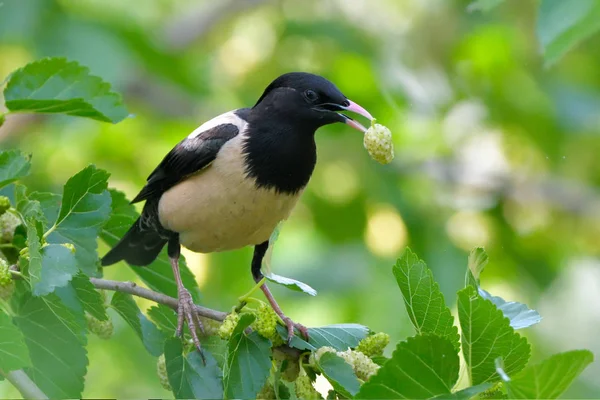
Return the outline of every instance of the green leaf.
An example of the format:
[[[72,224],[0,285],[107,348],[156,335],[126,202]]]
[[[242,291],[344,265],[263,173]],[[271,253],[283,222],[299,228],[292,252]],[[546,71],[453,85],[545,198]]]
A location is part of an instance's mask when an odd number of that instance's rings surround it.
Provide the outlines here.
[[[37,201],[40,205],[46,222],[49,221],[56,221],[61,205],[61,196],[57,194],[46,192],[33,192],[26,195],[30,201]]]
[[[148,316],[157,326],[160,329],[165,333],[165,336],[174,336],[177,328],[177,314],[174,310],[167,306],[162,304],[158,304],[149,308],[147,311]]]
[[[88,361],[85,346],[87,342],[85,335],[85,320],[82,312],[77,312],[63,303],[55,293],[42,297],[33,297],[21,281],[17,291],[13,297],[13,302],[17,311],[14,322],[24,334],[33,367],[24,369],[34,382],[51,398],[81,398]]]
[[[575,1],[553,0],[541,0],[538,13],[538,17],[536,30],[538,39],[542,46],[546,66],[552,65],[577,44],[596,33],[600,28],[600,2],[596,0],[579,0]]]
[[[313,351],[321,347],[326,346],[332,347],[340,351],[344,351],[350,348],[356,347],[360,341],[366,337],[369,333],[369,329],[365,326],[357,324],[336,324],[317,328],[308,328],[309,338],[309,343],[297,335],[292,338],[290,346],[302,350],[309,350]],[[287,340],[287,330],[278,324],[277,331],[284,340]]]
[[[100,236],[109,246],[114,246],[127,231],[139,216],[134,207],[125,197],[123,193],[115,190],[110,189],[110,193],[112,200],[112,213],[109,220],[104,226]],[[172,297],[177,297],[177,287],[170,263],[165,248],[158,257],[151,265],[144,267],[131,267],[134,272],[147,284],[150,289],[163,293]],[[182,255],[179,262],[182,280],[185,286],[190,292],[195,301],[198,302],[200,293],[199,288],[194,276],[187,266]]]
[[[516,330],[532,326],[540,322],[542,318],[538,312],[529,308],[526,304],[510,301],[505,301],[502,297],[492,295],[488,292],[480,288],[478,290],[479,295],[483,298],[491,301],[497,308],[503,312],[504,316],[510,320],[510,326]]]
[[[31,366],[31,362],[28,349],[25,343],[24,337],[22,333],[13,323],[11,317],[4,312],[0,310],[0,368],[5,372],[20,369]]]
[[[530,347],[526,339],[515,332],[508,319],[504,317],[502,311],[498,310],[492,302],[483,298],[477,294],[475,288],[469,286],[458,292],[458,311],[462,334],[462,348],[472,385],[477,385],[498,378],[495,367],[494,360],[499,357],[503,358],[507,367],[507,373],[511,374],[519,371],[525,367],[530,355]]]
[[[438,284],[434,279],[432,273],[424,262],[417,257],[408,247],[392,269],[403,296],[405,305],[410,318],[418,334],[431,333],[447,338],[458,350],[459,344],[458,328],[454,324],[454,320],[450,310],[446,305]]]
[[[186,356],[183,353],[183,348],[181,340],[177,338],[171,338],[165,342],[164,350],[165,360],[169,382],[176,398],[216,399],[223,397],[223,390],[222,373],[215,360],[210,353],[205,348],[204,353],[206,360],[206,364],[204,364],[201,357],[197,351],[193,351]]]
[[[89,118],[101,121],[117,123],[127,117],[128,113],[123,105],[120,95],[111,91],[110,85],[98,77],[89,74],[89,69],[80,65],[76,62],[67,60],[63,58],[47,58],[28,64],[24,67],[13,72],[9,78],[4,92],[5,106],[13,112],[58,113]]]
[[[322,355],[318,361],[318,365],[323,374],[337,392],[341,394],[346,398],[351,398],[360,390],[360,384],[356,376],[352,367],[342,358],[331,352],[327,352]]]
[[[484,383],[479,385],[469,387],[451,394],[443,394],[432,398],[432,400],[468,400],[479,394],[484,392],[492,387],[492,383]]]
[[[529,366],[507,382],[505,384],[510,398],[519,399],[551,399],[558,398],[593,360],[593,354],[587,350],[575,350],[567,352],[556,354],[536,365]]]
[[[79,269],[89,276],[96,275],[98,266],[97,243],[97,236],[109,216],[111,209],[111,199],[107,189],[107,180],[109,176],[107,172],[90,165],[69,179],[64,187],[61,207],[57,218],[47,234],[47,242],[52,243],[72,243],[76,248],[75,256]]]
[[[270,273],[271,274],[265,275],[266,279],[272,282],[283,286],[294,291],[303,292],[312,296],[316,296],[317,291],[308,285],[302,282],[293,279]]]
[[[202,348],[208,350],[215,359],[219,367],[223,368],[227,356],[227,352],[228,342],[222,339],[218,336],[207,336],[200,338]]]
[[[476,0],[467,6],[467,11],[471,12],[475,11],[488,12],[500,5],[500,4],[504,2],[504,0]]]
[[[43,296],[52,292],[57,288],[66,286],[78,271],[75,256],[71,249],[59,244],[48,244],[41,249],[41,271],[35,271],[32,267],[38,267],[38,262],[30,263],[29,274],[32,291],[35,296]]]
[[[364,399],[392,399],[403,398],[422,399],[434,397],[440,395],[449,395],[458,378],[459,368],[459,359],[457,350],[449,340],[435,335],[428,334],[424,335],[417,335],[399,343],[390,360],[378,370],[377,374],[364,384],[363,384],[355,398]]]
[[[150,321],[146,317],[140,310],[131,295],[116,291],[111,300],[111,305],[133,329],[151,355],[158,356],[163,352],[164,337],[161,331]]]
[[[243,314],[240,319],[228,343],[226,362],[224,366],[224,376],[223,380],[225,397],[230,399],[239,398],[256,398],[256,394],[259,392],[266,382],[269,376],[271,367],[271,342],[254,332],[248,335],[244,334],[244,329],[249,326],[255,319],[254,315],[248,314]]]
[[[104,299],[102,295],[94,286],[86,275],[79,273],[73,277],[71,284],[75,291],[76,295],[83,307],[83,309],[97,319],[103,321],[108,320],[108,317],[104,303]]]
[[[0,188],[1,188],[19,179],[28,175],[30,167],[30,157],[23,155],[19,150],[0,151]]]
[[[489,260],[487,253],[483,247],[477,247],[472,250],[469,255],[468,260],[468,268],[476,282],[479,282],[481,272],[482,272],[487,265]]]

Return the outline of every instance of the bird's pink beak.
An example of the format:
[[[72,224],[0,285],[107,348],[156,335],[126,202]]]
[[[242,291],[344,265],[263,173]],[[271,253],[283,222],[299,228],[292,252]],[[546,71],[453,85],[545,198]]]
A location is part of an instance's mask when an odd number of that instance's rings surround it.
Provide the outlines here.
[[[363,116],[367,118],[371,121],[373,118],[371,114],[365,109],[361,106],[354,102],[348,99],[349,105],[347,106],[341,106],[344,110],[353,112]],[[346,116],[345,123],[354,128],[364,133],[367,129],[361,124],[353,119]]]

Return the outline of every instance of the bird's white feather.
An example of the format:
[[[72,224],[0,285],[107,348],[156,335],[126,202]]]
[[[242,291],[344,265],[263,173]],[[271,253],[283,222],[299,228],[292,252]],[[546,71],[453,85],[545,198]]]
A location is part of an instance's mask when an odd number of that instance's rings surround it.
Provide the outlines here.
[[[206,122],[201,125],[188,135],[187,139],[192,139],[196,137],[205,131],[213,128],[219,125],[226,124],[231,124],[236,125],[242,133],[245,128],[247,122],[235,114],[236,110],[234,110],[222,114]]]

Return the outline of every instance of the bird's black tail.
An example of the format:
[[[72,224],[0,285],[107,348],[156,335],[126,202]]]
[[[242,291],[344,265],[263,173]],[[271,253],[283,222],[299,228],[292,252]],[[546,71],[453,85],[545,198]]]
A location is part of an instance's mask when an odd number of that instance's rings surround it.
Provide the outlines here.
[[[155,231],[150,229],[146,230],[142,229],[139,218],[136,221],[116,245],[102,258],[101,262],[102,266],[107,266],[123,260],[131,265],[138,266],[146,266],[153,262],[158,256],[161,250],[167,242],[167,239],[163,238]]]

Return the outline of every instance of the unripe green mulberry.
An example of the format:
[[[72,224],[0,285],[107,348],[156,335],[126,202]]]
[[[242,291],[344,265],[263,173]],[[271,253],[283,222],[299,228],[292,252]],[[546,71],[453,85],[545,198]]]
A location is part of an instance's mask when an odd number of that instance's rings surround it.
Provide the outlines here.
[[[0,298],[4,300],[8,300],[12,295],[15,286],[9,269],[10,267],[7,261],[0,257]]]
[[[172,391],[168,378],[168,374],[167,372],[165,358],[164,354],[162,354],[158,357],[157,362],[157,374],[159,378],[160,383],[163,388],[169,391]]]
[[[274,387],[270,384],[272,383],[267,382],[265,385],[257,395],[257,399],[269,400],[276,399],[277,397],[275,393]]]
[[[388,344],[389,344],[390,338],[388,334],[381,332],[368,336],[362,340],[360,342],[356,348],[356,351],[362,352],[364,354],[369,357],[379,356],[383,355],[383,351]]]
[[[315,367],[317,363],[320,359],[322,355],[329,352],[333,353],[337,353],[337,350],[331,347],[327,346],[323,346],[323,347],[318,348],[316,352],[311,353],[310,357],[309,358],[309,364]]]
[[[284,352],[273,351],[273,358],[277,370],[281,371],[281,378],[288,382],[294,382],[298,377],[300,372],[300,368],[299,361],[288,357]],[[281,370],[283,364],[285,369]]]
[[[4,214],[11,206],[9,198],[5,196],[0,196],[0,216]]]
[[[322,399],[322,396],[316,390],[312,384],[309,377],[305,374],[298,377],[295,383],[296,385],[296,394],[298,398],[303,399]]]
[[[352,366],[357,378],[363,381],[367,381],[372,375],[376,374],[380,366],[376,364],[368,357],[364,354],[360,352],[352,350],[348,350],[343,352],[337,352],[338,356],[342,357],[346,362]]]
[[[234,312],[230,312],[225,319],[219,328],[218,334],[222,339],[227,340],[230,338],[240,318],[239,314]]]
[[[6,116],[5,118],[5,114],[1,114],[0,112],[0,127],[4,124],[5,120]]]
[[[213,319],[208,318],[204,317],[200,317],[200,320],[204,329],[204,335],[207,336],[213,336],[218,334],[221,324],[220,322]]]
[[[289,382],[294,382],[298,378],[300,371],[300,366],[298,362],[293,360],[288,360],[286,364],[285,370],[281,372],[281,378],[286,381]]]
[[[104,321],[99,320],[91,315],[87,313],[85,314],[86,318],[87,326],[90,332],[96,335],[101,339],[108,339],[112,336],[114,327],[110,318]]]
[[[266,304],[261,302],[258,307],[256,314],[257,318],[253,324],[253,329],[256,330],[259,334],[265,338],[273,340],[277,337],[280,337],[276,330],[277,322],[277,316],[272,308]]]
[[[391,131],[386,127],[382,125],[373,123],[371,127],[365,132],[364,136],[363,143],[369,154],[373,159],[382,164],[388,164],[394,159],[394,152]]]
[[[72,253],[74,254],[76,251],[76,250],[75,246],[71,243],[62,243],[61,246],[65,247],[67,249]]]
[[[11,243],[13,239],[15,230],[21,223],[21,220],[16,216],[9,212],[5,212],[4,214],[0,215],[0,243]]]

